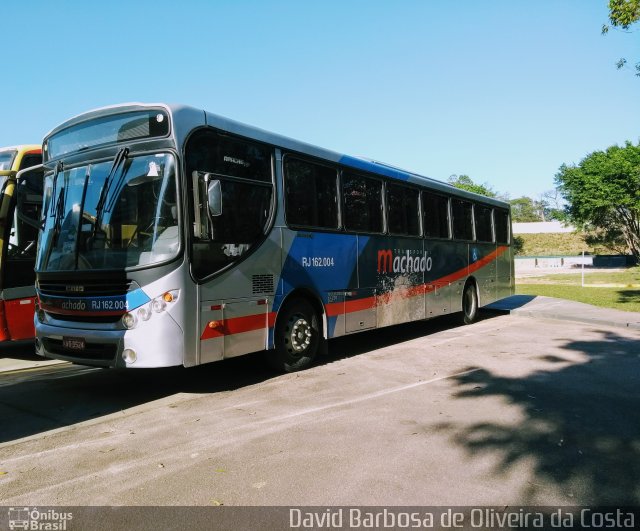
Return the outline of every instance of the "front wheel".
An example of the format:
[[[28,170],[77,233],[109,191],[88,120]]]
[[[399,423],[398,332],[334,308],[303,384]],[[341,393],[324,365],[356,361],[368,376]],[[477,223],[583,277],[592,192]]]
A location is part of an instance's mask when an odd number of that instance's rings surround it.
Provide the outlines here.
[[[318,314],[310,303],[300,299],[287,304],[278,317],[275,329],[275,349],[267,351],[270,364],[277,370],[291,372],[304,369],[310,366],[316,355],[321,341],[319,319]]]
[[[476,321],[478,316],[478,298],[475,286],[471,281],[465,285],[462,298],[463,320],[464,324],[470,324]]]

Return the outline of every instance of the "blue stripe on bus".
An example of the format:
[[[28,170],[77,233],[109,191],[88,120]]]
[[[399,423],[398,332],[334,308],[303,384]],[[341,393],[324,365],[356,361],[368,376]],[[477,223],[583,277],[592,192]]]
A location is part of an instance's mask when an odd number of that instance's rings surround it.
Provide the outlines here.
[[[345,155],[340,158],[339,163],[357,169],[386,176],[403,181],[408,181],[410,174],[383,164],[376,163],[355,157]]]
[[[328,294],[333,291],[341,291],[357,288],[357,271],[353,266],[359,262],[358,252],[362,253],[367,248],[370,237],[338,233],[328,233],[299,231],[291,244],[284,262],[281,277],[283,284],[283,293],[287,294],[297,288],[306,288],[318,294],[325,305],[331,302]],[[333,315],[327,319],[329,337],[333,336],[338,317]],[[275,298],[273,308],[277,311],[284,297],[279,296]]]
[[[134,309],[148,303],[152,299],[141,289],[135,289],[134,291],[128,292],[126,296],[127,303],[128,309]]]
[[[298,287],[308,287],[323,293],[335,290],[350,289],[354,274],[353,265],[357,263],[358,241],[356,235],[300,231],[294,239],[285,260],[281,276],[283,280],[285,294]]]

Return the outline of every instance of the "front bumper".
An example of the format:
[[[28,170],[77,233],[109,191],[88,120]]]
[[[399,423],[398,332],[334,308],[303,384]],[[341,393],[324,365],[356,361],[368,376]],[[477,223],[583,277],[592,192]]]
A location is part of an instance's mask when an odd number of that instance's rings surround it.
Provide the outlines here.
[[[126,368],[151,368],[184,365],[184,333],[169,313],[163,313],[146,322],[142,322],[133,330],[110,330],[81,327],[81,323],[68,323],[57,321],[42,323],[35,316],[36,340],[36,353],[43,357],[63,360],[90,366]],[[84,348],[77,349],[69,348],[65,345],[64,338],[83,338]],[[125,350],[134,351],[136,360],[127,364],[122,355]]]

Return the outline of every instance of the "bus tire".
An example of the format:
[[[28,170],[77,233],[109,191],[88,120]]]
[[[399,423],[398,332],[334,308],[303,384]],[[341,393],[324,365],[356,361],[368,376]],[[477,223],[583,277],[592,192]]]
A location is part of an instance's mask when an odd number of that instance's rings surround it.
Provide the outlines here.
[[[319,316],[311,304],[304,299],[297,299],[285,305],[278,317],[275,328],[275,349],[267,351],[270,364],[277,370],[287,372],[292,372],[305,369],[311,365],[318,351],[321,340],[321,329]]]
[[[463,324],[471,324],[477,320],[478,314],[478,297],[476,287],[474,282],[470,281],[465,286],[463,291],[462,302]]]

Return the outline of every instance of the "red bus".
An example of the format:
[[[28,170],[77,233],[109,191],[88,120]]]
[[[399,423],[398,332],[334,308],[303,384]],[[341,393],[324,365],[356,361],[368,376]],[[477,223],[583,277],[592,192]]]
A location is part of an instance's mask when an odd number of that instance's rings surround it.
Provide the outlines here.
[[[34,270],[42,197],[42,171],[18,173],[23,170],[42,164],[41,145],[22,145],[0,149],[0,341],[9,341],[30,339],[34,337],[33,317],[35,308],[35,275]]]

